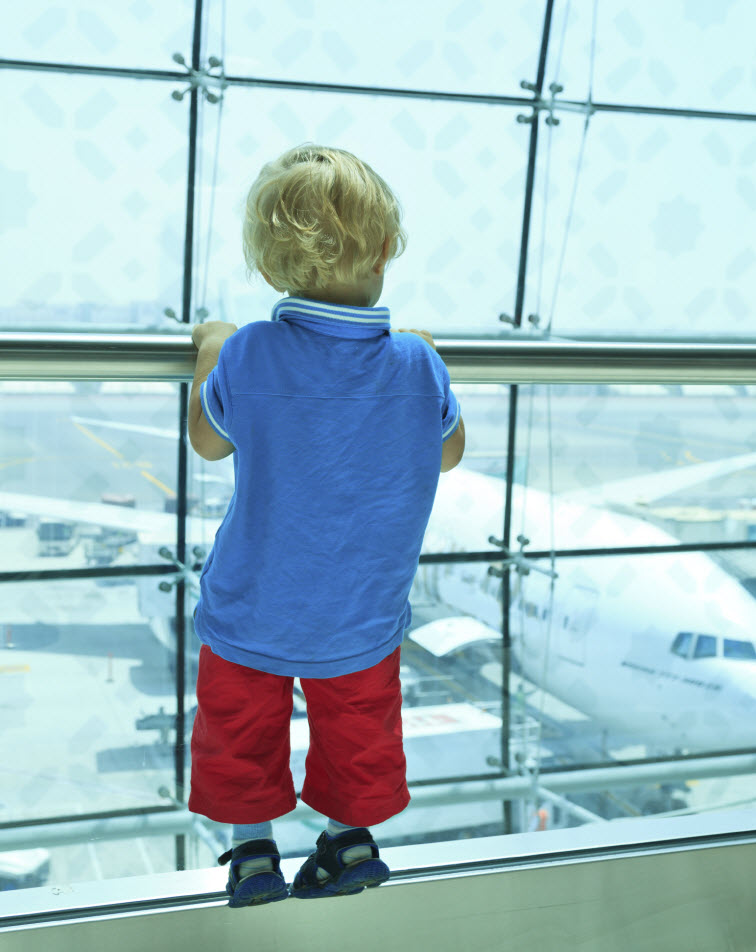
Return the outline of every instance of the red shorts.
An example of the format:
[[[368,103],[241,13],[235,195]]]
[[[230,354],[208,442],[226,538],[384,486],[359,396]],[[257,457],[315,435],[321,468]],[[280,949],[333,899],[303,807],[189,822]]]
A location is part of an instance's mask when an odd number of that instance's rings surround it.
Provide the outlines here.
[[[266,822],[294,810],[296,798],[290,767],[290,723],[293,706],[293,677],[270,674],[225,661],[204,644],[200,652],[197,691],[198,706],[191,742],[192,765],[189,810],[219,822],[239,824]],[[409,802],[401,722],[400,653],[400,648],[368,670],[326,679],[300,679],[306,699],[310,735],[301,800],[320,813],[349,826],[372,826],[402,811]]]

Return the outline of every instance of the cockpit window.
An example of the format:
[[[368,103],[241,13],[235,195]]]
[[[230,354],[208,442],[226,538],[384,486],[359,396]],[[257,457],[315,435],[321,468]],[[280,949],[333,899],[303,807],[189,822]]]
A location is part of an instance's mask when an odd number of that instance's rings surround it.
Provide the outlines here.
[[[709,635],[699,635],[697,639],[694,654],[694,658],[701,658],[716,657],[717,653],[717,637]]]
[[[690,648],[693,640],[693,634],[690,632],[681,632],[676,636],[671,649],[672,653],[679,655],[684,658],[688,658],[690,652]]]
[[[732,659],[756,661],[756,648],[752,642],[729,639],[724,639],[724,657]]]
[[[720,639],[713,635],[699,634],[692,632],[679,632],[671,645],[671,652],[687,659],[692,657],[694,659],[717,657],[718,653],[718,643]],[[723,657],[733,660],[739,660],[756,661],[756,645],[751,641],[723,638]]]

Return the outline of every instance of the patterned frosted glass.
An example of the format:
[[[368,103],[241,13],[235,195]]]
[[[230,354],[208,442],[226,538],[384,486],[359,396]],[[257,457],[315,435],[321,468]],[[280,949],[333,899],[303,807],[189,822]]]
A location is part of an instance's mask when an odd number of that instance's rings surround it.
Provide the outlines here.
[[[749,123],[602,113],[592,117],[556,304],[554,334],[623,335],[651,338],[662,336],[751,336],[756,290],[756,246],[753,237],[756,220],[756,191],[752,171],[756,153],[756,129]],[[561,124],[551,132],[542,125],[533,209],[533,226],[526,309],[537,310],[543,227],[543,190],[549,134],[553,136],[541,299],[542,326],[548,321],[583,126],[582,116],[560,114]]]
[[[394,0],[375,5],[342,0],[290,0],[275,4],[251,4],[238,0],[228,0],[226,61],[228,74],[291,80],[523,96],[519,80],[535,80],[544,12],[542,3],[502,4],[496,0],[428,0],[410,3]],[[214,0],[209,13],[208,54],[220,54],[221,4]]]
[[[67,0],[51,4],[48,0],[29,0],[24,3],[3,4],[0,14],[0,57],[27,60],[115,67],[177,69],[171,58],[174,52],[181,52],[189,62],[192,38],[194,6],[193,0],[116,0],[107,4],[93,0]]]
[[[0,311],[3,321],[31,325],[38,323],[130,323],[163,327],[169,322],[160,313],[169,306],[180,312],[181,302],[187,158],[187,107],[171,99],[169,84],[26,72],[4,72],[1,80],[7,133],[0,146],[0,255],[2,259],[3,293]]]
[[[624,0],[601,0],[598,4],[593,100],[600,102],[753,113],[756,96],[756,70],[754,66],[754,36],[756,32],[756,6],[749,0],[643,0],[632,4]],[[563,97],[580,100],[588,94],[593,2],[572,3],[556,0],[546,73],[547,85],[555,78],[565,14],[569,10],[559,81],[565,88]]]
[[[388,267],[381,303],[391,307],[394,326],[424,327],[448,336],[499,332],[499,312],[511,312],[515,292],[529,128],[517,123],[515,108],[423,101],[407,101],[334,94],[237,89],[227,91],[221,130],[219,167],[206,302],[214,318],[221,314],[238,324],[269,318],[272,305],[280,296],[258,277],[246,284],[241,246],[241,225],[245,193],[263,164],[292,146],[308,140],[347,149],[368,161],[392,186],[404,209],[404,224],[409,236],[407,251]],[[206,236],[217,114],[212,106],[203,110],[203,135],[200,235]],[[207,238],[198,252],[197,288],[203,291]]]

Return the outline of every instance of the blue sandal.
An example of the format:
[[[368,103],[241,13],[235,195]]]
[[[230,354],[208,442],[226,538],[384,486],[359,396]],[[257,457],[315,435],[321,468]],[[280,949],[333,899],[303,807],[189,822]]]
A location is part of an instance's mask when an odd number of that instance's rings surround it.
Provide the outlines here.
[[[298,898],[317,898],[357,894],[365,888],[374,888],[390,878],[390,869],[379,857],[379,850],[367,828],[357,828],[331,838],[325,830],[318,838],[316,851],[309,856],[296,875],[290,890],[292,896]],[[369,845],[373,856],[369,859],[358,860],[346,865],[341,857],[344,851],[359,845]],[[327,871],[331,877],[325,880],[318,879],[317,872],[318,867]]]
[[[280,856],[275,842],[267,839],[260,839],[244,843],[219,857],[218,862],[221,866],[231,861],[226,891],[230,898],[228,905],[234,907],[256,905],[283,900],[288,897],[287,885],[280,869]],[[239,876],[239,867],[245,861],[255,857],[269,857],[272,862],[273,870],[262,870],[243,877]]]

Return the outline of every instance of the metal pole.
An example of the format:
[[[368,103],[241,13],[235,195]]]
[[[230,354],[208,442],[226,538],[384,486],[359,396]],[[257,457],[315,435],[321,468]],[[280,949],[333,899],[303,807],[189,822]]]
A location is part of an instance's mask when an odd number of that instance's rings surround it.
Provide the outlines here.
[[[511,568],[508,564],[502,579],[502,696],[501,769],[508,774],[510,768],[510,678],[512,653],[510,623]],[[513,323],[515,328],[521,328],[525,286],[537,147],[539,112],[534,108],[530,122],[531,128],[523,214],[523,219],[514,316]],[[506,552],[510,550],[513,493],[518,399],[518,385],[512,384],[509,391],[508,436],[502,545]],[[545,12],[536,82],[527,88],[532,90],[536,99],[540,100],[543,85],[553,6],[553,0],[547,0]],[[504,805],[504,833],[512,832],[511,803],[507,800]]]

